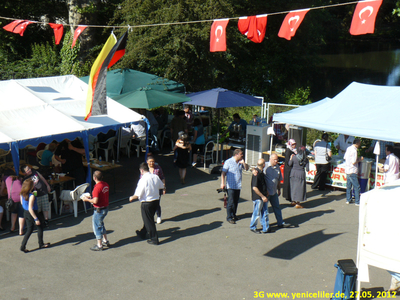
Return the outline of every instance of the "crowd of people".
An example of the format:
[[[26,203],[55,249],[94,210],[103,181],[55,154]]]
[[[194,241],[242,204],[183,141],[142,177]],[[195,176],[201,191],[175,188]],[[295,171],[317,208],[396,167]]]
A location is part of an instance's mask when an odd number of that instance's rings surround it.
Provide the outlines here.
[[[290,227],[284,221],[279,202],[282,187],[282,195],[293,207],[301,209],[306,200],[306,173],[309,169],[309,162],[305,147],[297,145],[295,139],[289,139],[286,145],[283,175],[279,163],[277,154],[270,154],[268,163],[263,159],[259,159],[256,167],[252,170],[251,187],[251,194],[253,209],[250,221],[250,231],[257,234],[266,234],[272,232],[269,221],[268,202],[274,212],[278,228]],[[7,196],[17,204],[11,213],[11,233],[19,229],[19,235],[25,235],[19,249],[24,252],[30,252],[25,247],[35,227],[37,231],[39,248],[48,248],[50,244],[44,243],[43,231],[48,222],[50,207],[48,197],[51,188],[45,177],[38,171],[32,169],[29,165],[23,164],[20,169],[21,177],[7,169],[3,176],[1,191],[7,191]],[[140,178],[134,193],[128,201],[140,200],[143,227],[135,232],[138,236],[154,246],[159,244],[156,224],[162,223],[160,199],[166,191],[165,176],[162,169],[156,162],[154,156],[149,155],[139,168]],[[195,118],[186,106],[183,111],[177,111],[170,124],[166,121],[161,130],[169,129],[174,143],[174,164],[178,167],[181,184],[185,184],[186,170],[192,160],[192,167],[196,167],[198,154],[202,152],[206,141],[203,126],[200,118]],[[81,160],[86,151],[79,139],[72,141],[66,140],[59,143],[54,141],[47,146],[41,157],[41,165],[50,168],[58,168],[74,177],[77,185],[86,181],[86,173]],[[231,158],[225,161],[222,168],[220,188],[227,193],[226,221],[232,225],[240,220],[237,213],[242,185],[242,171],[250,169],[244,158],[243,149],[236,149]],[[94,209],[92,221],[96,244],[89,249],[99,251],[111,246],[107,236],[104,220],[108,213],[109,199],[109,185],[103,180],[101,171],[95,171],[93,175],[94,187],[92,193],[81,197],[83,201],[91,203]],[[360,205],[360,185],[358,179],[358,163],[364,160],[358,154],[361,144],[360,139],[346,135],[339,135],[333,144],[338,151],[338,156],[343,157],[345,161],[345,171],[347,179],[346,192],[346,203]],[[312,188],[322,191],[326,189],[327,180],[331,164],[332,154],[328,133],[323,133],[321,139],[315,142],[313,149],[316,171]],[[376,154],[386,162],[379,167],[379,171],[385,174],[385,184],[399,179],[399,159],[394,153],[393,142],[379,142],[380,150]],[[126,132],[139,142],[146,136],[146,123],[143,121],[133,125]],[[159,134],[159,127],[154,125],[163,122],[163,114],[156,110],[154,119],[145,114],[150,121],[150,134],[153,138]],[[400,289],[399,274],[393,273],[391,290]],[[247,124],[243,122],[239,115],[235,114],[231,126],[238,125],[245,129]],[[368,151],[373,151],[377,141],[373,141]],[[256,124],[260,121],[254,115],[252,122]],[[261,229],[256,228],[260,219]],[[193,135],[190,142],[189,131]],[[193,153],[192,159],[188,156]]]

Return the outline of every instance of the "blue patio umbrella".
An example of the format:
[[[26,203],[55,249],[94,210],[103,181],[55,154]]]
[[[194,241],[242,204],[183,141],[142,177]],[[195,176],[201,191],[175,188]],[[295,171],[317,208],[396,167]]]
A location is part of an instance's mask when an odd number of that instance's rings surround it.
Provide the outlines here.
[[[202,106],[216,108],[240,107],[251,106],[262,106],[262,99],[248,95],[236,92],[221,88],[217,88],[209,90],[188,94],[187,95],[192,101],[183,103],[185,104]]]
[[[263,99],[248,95],[232,91],[222,88],[217,88],[209,90],[193,93],[185,95],[193,101],[188,102],[184,102],[184,104],[202,106],[216,108],[241,107],[250,106],[261,106]],[[218,109],[217,142],[217,160],[218,158],[218,151],[220,119]]]

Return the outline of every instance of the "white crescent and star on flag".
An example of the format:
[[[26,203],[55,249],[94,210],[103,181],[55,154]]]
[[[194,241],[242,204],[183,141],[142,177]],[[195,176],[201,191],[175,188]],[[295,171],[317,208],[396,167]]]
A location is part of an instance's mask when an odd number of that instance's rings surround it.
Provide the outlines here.
[[[371,16],[374,10],[372,6],[366,6],[366,7],[361,10],[360,9],[359,15],[360,21],[361,19],[361,24],[365,24],[366,20],[366,18],[364,19],[363,20],[362,15],[367,11],[369,11],[369,15],[366,17],[369,18]]]
[[[221,37],[223,34],[224,30],[222,26],[221,25],[217,26],[217,27],[215,31],[216,41],[219,42],[219,37]],[[218,32],[220,29],[221,33],[219,36],[218,38]]]
[[[290,18],[289,18],[288,22],[290,29],[290,31],[294,31],[294,25],[295,27],[298,22],[300,18],[299,15],[296,15],[294,16]],[[295,21],[292,27],[291,23],[293,21]]]

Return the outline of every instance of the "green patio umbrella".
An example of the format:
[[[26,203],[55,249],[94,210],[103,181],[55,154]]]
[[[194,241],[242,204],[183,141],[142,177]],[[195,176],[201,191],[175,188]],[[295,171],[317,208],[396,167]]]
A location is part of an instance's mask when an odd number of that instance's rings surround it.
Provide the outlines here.
[[[138,71],[131,69],[115,69],[107,72],[107,77],[106,84],[107,94],[110,98],[115,99],[114,97],[135,91],[139,88],[144,87],[149,87],[155,90],[166,91],[177,93],[185,93],[185,87],[183,84],[170,80],[151,74]],[[88,84],[89,79],[89,75],[81,78],[79,78]]]
[[[137,108],[150,109],[170,104],[179,103],[190,101],[190,98],[189,98],[183,94],[169,92],[165,91],[160,91],[148,87],[144,88],[140,88],[135,91],[116,96],[112,98],[124,106],[131,108]]]

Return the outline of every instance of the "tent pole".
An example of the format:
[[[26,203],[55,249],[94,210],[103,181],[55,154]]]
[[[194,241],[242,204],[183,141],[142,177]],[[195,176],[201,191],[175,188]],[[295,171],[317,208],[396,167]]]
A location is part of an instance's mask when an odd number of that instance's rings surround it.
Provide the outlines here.
[[[221,110],[217,109],[218,113],[218,117],[217,120],[218,118],[217,127],[217,151],[216,155],[217,165],[219,162],[219,139],[220,123],[220,111]]]
[[[374,189],[377,188],[377,184],[378,170],[378,166],[380,151],[380,141],[377,140],[375,144],[375,146],[373,152],[376,156],[376,163],[375,178],[375,182]]]
[[[120,147],[122,132],[122,127],[120,127],[118,131],[117,147],[117,157],[116,161],[119,162],[120,151]]]

